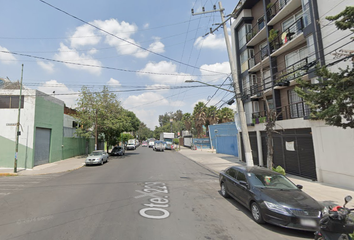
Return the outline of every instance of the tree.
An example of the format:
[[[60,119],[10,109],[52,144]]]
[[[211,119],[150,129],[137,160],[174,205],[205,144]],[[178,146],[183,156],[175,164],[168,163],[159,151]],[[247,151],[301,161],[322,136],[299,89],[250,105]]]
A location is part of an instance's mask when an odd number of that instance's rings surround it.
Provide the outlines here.
[[[74,117],[77,118],[80,126],[76,130],[76,135],[87,138],[95,136],[95,141],[96,147],[98,142],[98,135],[103,134],[105,139],[108,143],[107,148],[110,144],[114,145],[120,132],[124,131],[129,126],[123,110],[115,94],[109,92],[108,88],[104,86],[102,92],[92,92],[84,85],[81,90],[77,104],[76,113]]]
[[[341,69],[337,72],[331,72],[327,67],[317,68],[318,83],[314,84],[300,79],[296,81],[300,84],[295,90],[305,101],[311,110],[311,117],[315,119],[324,120],[329,125],[346,128],[354,128],[354,56],[353,52],[345,54],[344,60],[351,58],[352,62],[352,66],[345,69]],[[354,32],[354,7],[349,5],[346,9],[335,16],[326,17],[329,21],[334,21],[337,28],[341,30],[346,30],[348,29]]]
[[[220,109],[218,113],[219,123],[225,123],[234,121],[234,111],[231,109],[226,107],[221,109]]]
[[[214,125],[212,124],[218,123],[219,118],[218,117],[218,109],[214,106],[209,106],[211,107],[206,107],[206,131],[209,132],[209,125]]]
[[[206,107],[204,103],[203,102],[199,102],[195,105],[193,113],[193,117],[195,124],[195,125],[197,132],[197,137],[201,137],[203,132],[203,126],[205,125],[206,119]]]
[[[153,132],[147,127],[145,123],[141,122],[139,128],[137,132],[136,132],[139,137],[139,140],[147,140],[149,138],[153,137]]]
[[[189,131],[191,131],[192,125],[192,115],[190,113],[187,113],[183,114],[182,120],[184,123],[185,129]]]

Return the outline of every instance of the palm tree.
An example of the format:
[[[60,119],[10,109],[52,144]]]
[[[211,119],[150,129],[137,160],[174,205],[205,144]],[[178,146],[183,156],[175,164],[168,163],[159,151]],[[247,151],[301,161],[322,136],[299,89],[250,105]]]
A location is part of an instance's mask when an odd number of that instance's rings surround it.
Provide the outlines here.
[[[218,118],[219,116],[219,123],[223,123],[232,122],[234,121],[234,111],[231,109],[226,107],[219,110]]]
[[[190,113],[186,113],[184,114],[183,115],[182,120],[184,123],[186,130],[191,131],[192,123],[192,115]]]
[[[218,123],[219,118],[218,115],[218,110],[215,106],[211,106],[208,108],[206,108],[206,129],[208,132],[208,126],[210,125],[214,125],[212,124]]]
[[[193,117],[195,122],[195,126],[197,131],[197,137],[201,137],[203,132],[203,126],[205,125],[206,119],[206,107],[204,103],[203,102],[199,102],[195,105],[193,113]]]

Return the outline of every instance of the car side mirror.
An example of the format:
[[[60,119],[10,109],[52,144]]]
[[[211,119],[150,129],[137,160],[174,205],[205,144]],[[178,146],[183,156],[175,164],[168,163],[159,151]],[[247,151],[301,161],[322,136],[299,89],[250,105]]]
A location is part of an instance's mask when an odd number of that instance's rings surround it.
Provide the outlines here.
[[[299,190],[303,189],[303,186],[302,185],[296,185],[298,189],[301,189]]]

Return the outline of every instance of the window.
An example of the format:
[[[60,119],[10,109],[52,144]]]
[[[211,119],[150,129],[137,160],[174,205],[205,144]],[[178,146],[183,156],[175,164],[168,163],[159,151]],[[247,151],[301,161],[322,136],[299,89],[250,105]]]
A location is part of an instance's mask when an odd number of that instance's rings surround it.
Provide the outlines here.
[[[288,54],[285,56],[286,72],[289,73],[291,73],[286,77],[290,80],[293,80],[294,78],[303,74],[304,74],[304,71],[302,70],[300,71],[299,69],[305,65],[306,65],[306,59],[308,55],[308,51],[307,47],[304,47]]]
[[[246,182],[246,179],[245,174],[239,171],[237,171],[237,179],[238,181],[242,181]]]
[[[238,34],[239,49],[241,49],[246,43],[246,34],[251,31],[252,27],[252,25],[250,24],[245,24],[239,29]]]
[[[309,0],[302,0],[303,17],[303,19],[304,27],[308,26],[311,22],[311,19],[309,9]]]
[[[312,62],[316,60],[316,56],[314,42],[313,35],[310,35],[310,36],[306,38],[307,44],[308,59],[308,63]]]
[[[298,19],[300,19],[303,15],[303,13],[304,12],[300,11],[286,20],[282,23],[282,30],[283,32],[289,29],[289,33],[290,32],[295,34],[295,36],[301,32],[302,30],[302,21]],[[298,22],[295,24],[293,23]]]
[[[263,71],[263,89],[266,90],[271,89],[272,87],[272,82],[270,70],[265,70],[267,71]]]
[[[19,108],[19,95],[12,95],[10,96],[0,96],[0,109],[5,109],[9,108],[10,109],[14,109]],[[24,108],[24,96],[22,96],[21,99],[21,108]]]
[[[290,106],[290,117],[293,118],[297,118],[304,117],[309,110],[308,106],[304,103],[302,98],[296,93],[294,89],[288,91],[289,102]]]
[[[247,49],[240,54],[241,72],[243,72],[247,70],[255,65],[254,58],[254,50],[252,49]]]
[[[236,179],[236,170],[232,168],[231,168],[227,170],[226,173],[228,175],[231,177]]]
[[[249,95],[250,93],[250,86],[249,77],[247,74],[242,80],[242,89],[243,89],[242,91],[243,95]]]

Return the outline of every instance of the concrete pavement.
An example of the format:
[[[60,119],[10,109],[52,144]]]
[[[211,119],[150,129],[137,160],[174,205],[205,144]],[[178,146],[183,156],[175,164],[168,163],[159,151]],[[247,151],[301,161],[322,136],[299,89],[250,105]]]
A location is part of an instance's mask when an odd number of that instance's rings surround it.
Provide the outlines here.
[[[287,177],[297,184],[303,185],[303,191],[307,193],[318,201],[323,204],[336,204],[343,205],[345,196],[350,195],[354,197],[354,183],[353,185],[353,189],[347,189],[318,182],[287,174]],[[190,159],[200,165],[218,174],[222,170],[233,165],[245,165],[236,156],[215,153],[215,150],[205,149],[192,150],[188,148],[182,147],[179,151],[177,148],[178,153]],[[38,175],[56,173],[71,171],[84,166],[86,155],[71,158],[52,163],[45,164],[37,166],[32,169],[18,169],[18,173],[14,174],[12,169],[0,169],[0,176],[21,175]],[[351,201],[348,206],[354,208],[354,201]]]

